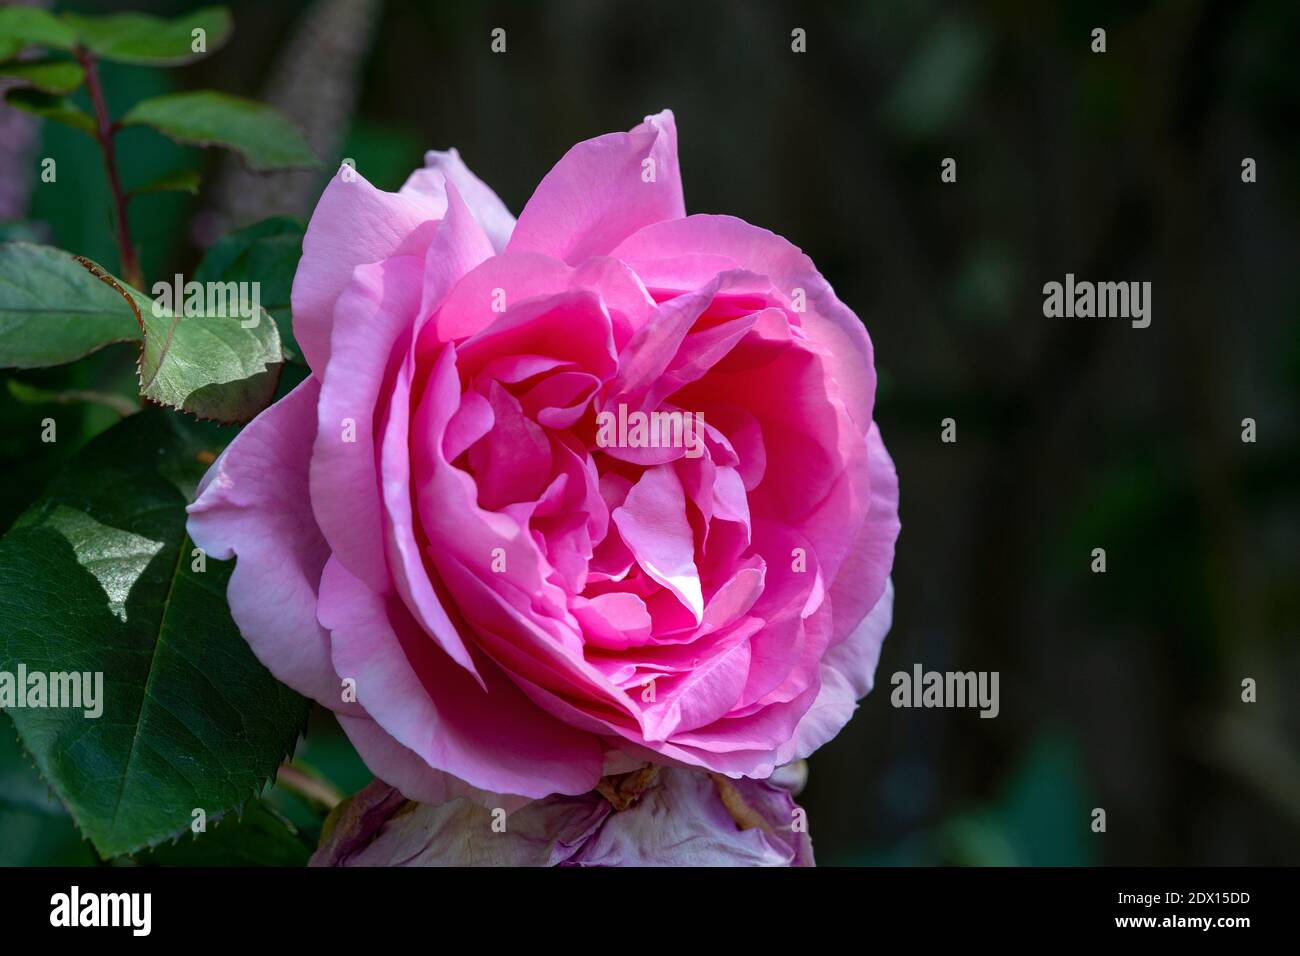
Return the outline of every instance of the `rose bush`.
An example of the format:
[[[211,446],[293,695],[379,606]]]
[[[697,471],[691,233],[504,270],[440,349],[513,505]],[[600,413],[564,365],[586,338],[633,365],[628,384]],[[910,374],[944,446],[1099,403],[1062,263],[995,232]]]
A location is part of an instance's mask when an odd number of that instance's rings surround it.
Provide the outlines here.
[[[889,576],[898,529],[896,472],[871,417],[876,380],[869,336],[804,255],[786,240],[730,216],[685,215],[672,113],[664,111],[632,129],[575,145],[543,179],[517,220],[454,152],[432,152],[397,194],[377,190],[347,166],[328,185],[310,221],[292,293],[293,327],[312,375],[238,434],[206,476],[188,518],[192,539],[212,556],[238,559],[227,591],[233,616],[255,652],[277,678],[332,710],[374,773],[413,800],[436,803],[482,791],[527,799],[588,793],[604,775],[651,763],[703,768],[732,777],[764,777],[833,737],[868,690],[893,607]],[[694,442],[599,441],[597,416],[615,411],[691,413],[701,425]]]

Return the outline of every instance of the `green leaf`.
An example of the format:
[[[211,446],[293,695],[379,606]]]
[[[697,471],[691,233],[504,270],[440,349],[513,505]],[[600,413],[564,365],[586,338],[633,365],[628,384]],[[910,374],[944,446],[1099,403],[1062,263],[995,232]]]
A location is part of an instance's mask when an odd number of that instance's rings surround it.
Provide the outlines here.
[[[67,59],[0,64],[0,75],[11,77],[25,82],[31,86],[48,93],[61,94],[69,93],[80,86],[84,78],[84,71],[80,65]]]
[[[78,832],[66,810],[51,794],[36,770],[30,756],[23,751],[12,723],[5,716],[0,716],[0,867],[92,865],[95,860],[94,853]]]
[[[252,170],[259,171],[316,166],[317,162],[301,131],[277,110],[260,103],[212,91],[199,91],[168,94],[140,101],[121,119],[122,125],[146,125],[181,143],[203,146],[219,146],[238,151]]]
[[[7,59],[28,46],[36,45],[71,51],[76,41],[75,33],[56,17],[43,9],[27,6],[8,6],[0,10],[0,59]]]
[[[260,303],[275,319],[287,356],[297,359],[301,353],[293,336],[290,303],[292,284],[300,257],[305,226],[299,219],[281,216],[266,219],[226,235],[211,246],[193,275],[198,282],[215,281],[259,282]]]
[[[173,191],[186,192],[192,194],[197,194],[201,180],[198,171],[190,169],[183,169],[167,173],[154,179],[143,185],[131,189],[130,194],[135,195]]]
[[[183,833],[174,844],[166,844],[140,854],[134,859],[142,865],[224,867],[270,866],[283,867],[300,867],[306,865],[312,851],[291,823],[263,800],[248,805],[240,814],[228,813],[202,834]]]
[[[40,778],[29,755],[24,752],[18,740],[16,730],[8,719],[0,716],[0,810],[19,811],[35,815],[66,818],[67,814],[62,805],[52,798],[47,787]]]
[[[160,300],[152,300],[121,282],[117,286],[137,312],[146,332],[139,367],[141,393],[153,401],[186,411],[200,418],[225,423],[245,422],[272,402],[284,360],[276,323],[262,307],[252,308],[251,289],[247,294],[250,316],[241,319],[236,303],[241,298],[238,284],[204,284],[204,303],[201,311],[191,310],[184,286],[181,290],[182,315],[167,308],[161,290],[166,283],[154,284]]]
[[[221,47],[227,40],[232,26],[229,11],[215,6],[182,15],[170,20],[137,13],[125,13],[103,16],[87,16],[69,13],[63,15],[63,21],[74,33],[79,43],[103,59],[124,63],[159,66],[179,65],[199,59]],[[203,30],[204,50],[195,50],[195,30]]]
[[[255,658],[230,617],[225,595],[231,563],[207,559],[205,571],[195,570],[184,509],[212,455],[184,420],[161,410],[147,410],[122,421],[90,442],[0,541],[0,671],[102,673],[101,717],[88,719],[83,708],[13,707],[8,711],[38,769],[103,856],[132,853],[187,831],[197,808],[211,818],[247,802],[263,786],[293,747],[308,714],[308,702],[276,681]]]
[[[262,307],[252,308],[250,289],[241,302],[239,285],[205,284],[203,302],[207,312],[188,308],[178,316],[164,298],[159,304],[89,260],[52,247],[21,243],[0,244],[0,367],[34,368],[69,362],[111,343],[143,340],[138,370],[141,393],[150,400],[189,412],[198,417],[226,423],[248,421],[272,401],[284,359],[275,322]],[[159,294],[174,291],[171,284],[161,282],[154,287]],[[244,317],[240,304],[250,306]],[[187,294],[182,286],[182,307]]]
[[[94,276],[76,257],[55,248],[22,242],[0,244],[0,367],[35,368],[67,363],[115,342],[140,341],[142,329],[118,292]]]
[[[26,88],[15,88],[6,92],[5,99],[7,104],[22,111],[74,128],[93,136],[97,133],[94,119],[66,97],[53,95]]]

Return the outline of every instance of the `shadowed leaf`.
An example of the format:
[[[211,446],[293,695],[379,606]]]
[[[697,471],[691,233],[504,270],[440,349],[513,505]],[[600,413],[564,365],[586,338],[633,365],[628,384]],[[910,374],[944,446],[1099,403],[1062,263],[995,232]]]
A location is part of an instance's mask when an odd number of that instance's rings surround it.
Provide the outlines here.
[[[27,88],[15,88],[5,93],[5,100],[8,105],[41,118],[74,128],[91,135],[95,135],[96,126],[93,118],[65,96],[58,96]]]
[[[78,88],[84,79],[84,72],[79,64],[67,60],[47,61],[0,64],[0,75],[20,80],[42,91],[55,94],[66,94]]]
[[[86,699],[80,707],[15,707],[8,711],[39,771],[104,856],[132,853],[186,831],[199,808],[211,818],[243,804],[258,791],[292,749],[308,713],[308,702],[277,682],[255,658],[232,622],[224,595],[231,564],[208,559],[204,570],[196,570],[184,510],[211,454],[181,418],[160,410],[147,410],[122,421],[87,445],[0,541],[0,671],[102,674],[101,716],[85,717]]]

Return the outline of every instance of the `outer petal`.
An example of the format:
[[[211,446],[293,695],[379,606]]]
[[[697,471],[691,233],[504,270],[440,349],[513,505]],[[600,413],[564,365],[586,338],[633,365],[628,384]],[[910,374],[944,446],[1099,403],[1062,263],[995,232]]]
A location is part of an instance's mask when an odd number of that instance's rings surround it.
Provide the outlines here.
[[[328,635],[316,621],[317,588],[329,551],[312,514],[307,484],[307,471],[315,429],[315,410],[320,383],[312,376],[246,426],[207,472],[196,501],[189,507],[188,531],[196,544],[212,557],[223,560],[239,556],[229,582],[228,597],[233,617],[258,659],[282,682],[336,711],[360,712],[358,707],[341,703],[341,685],[331,663]]]
[[[834,617],[832,644],[841,641],[880,600],[893,564],[896,541],[900,530],[899,511],[899,482],[893,461],[885,447],[877,426],[873,423],[867,436],[868,472],[870,487],[868,510],[856,543],[848,552],[829,591]],[[869,674],[864,688],[857,696],[864,696],[870,688]]]
[[[574,145],[544,178],[521,213],[507,250],[541,252],[575,265],[592,256],[605,255],[629,235],[650,223],[681,218],[685,213],[677,155],[675,120],[670,110],[653,115],[627,133],[608,134]]]
[[[780,762],[787,762],[807,756],[834,737],[851,718],[859,699],[871,690],[882,644],[892,622],[893,592],[892,585],[888,583],[878,603],[849,637],[831,649],[821,663],[821,688],[812,706],[801,720],[791,741],[780,752]]]
[[[468,169],[456,149],[445,151],[430,150],[424,154],[425,168],[412,172],[400,192],[421,192],[437,199],[446,195],[446,183],[450,182],[459,192],[470,210],[489,238],[494,249],[498,252],[503,251],[515,226],[515,218],[493,190]]]
[[[431,767],[421,758],[399,743],[371,718],[339,715],[337,720],[368,768],[382,780],[393,786],[409,799],[438,805],[462,797],[481,806],[502,808],[511,811],[527,804],[528,798],[496,793],[476,788],[449,774]]]
[[[851,690],[855,701],[864,698],[874,688],[874,677],[884,640],[891,628],[894,593],[891,579],[887,579],[879,601],[846,638],[831,648],[822,660],[823,679],[828,667],[840,673]]]
[[[480,660],[478,669],[488,688],[487,692],[427,637],[399,599],[372,591],[334,559],[326,565],[322,580],[319,619],[331,632],[335,668],[356,681],[358,702],[383,729],[433,768],[445,771],[480,789],[537,798],[556,792],[574,794],[589,791],[601,776],[601,752],[595,737],[559,723],[532,704],[499,671]]]
[[[322,375],[330,355],[336,302],[349,283],[355,267],[400,255],[423,256],[436,223],[445,214],[446,198],[415,191],[390,193],[377,189],[346,165],[332,178],[314,211],[303,240],[303,254],[296,272],[291,295],[294,333],[313,371]]]
[[[336,324],[333,331],[334,347],[324,378],[318,409],[318,427],[310,469],[311,493],[315,515],[336,559],[377,591],[387,591],[390,581],[385,562],[380,486],[376,468],[377,448],[382,436],[375,435],[376,407],[404,357],[393,348],[410,329],[421,304],[423,261],[407,255],[356,268],[352,282],[340,298],[335,311],[350,319]]]

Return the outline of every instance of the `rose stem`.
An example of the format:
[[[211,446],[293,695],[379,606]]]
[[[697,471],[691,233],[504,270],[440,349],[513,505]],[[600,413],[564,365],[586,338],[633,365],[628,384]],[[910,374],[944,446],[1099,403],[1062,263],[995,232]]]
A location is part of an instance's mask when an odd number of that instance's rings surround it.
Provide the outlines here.
[[[103,153],[107,175],[115,206],[117,225],[116,239],[124,280],[137,289],[143,287],[143,278],[130,234],[127,213],[127,196],[122,189],[117,169],[114,146],[114,138],[117,127],[110,118],[99,77],[95,57],[84,48],[78,47],[76,55],[85,72],[87,90],[92,103],[97,124],[96,137]]]

